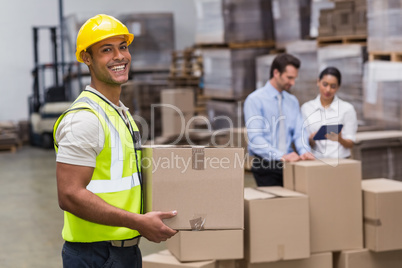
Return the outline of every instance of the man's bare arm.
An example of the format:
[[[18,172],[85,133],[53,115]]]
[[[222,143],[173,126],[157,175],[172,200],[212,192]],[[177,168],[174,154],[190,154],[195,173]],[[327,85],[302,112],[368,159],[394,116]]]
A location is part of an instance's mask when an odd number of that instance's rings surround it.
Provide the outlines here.
[[[136,230],[150,241],[157,242],[165,241],[177,232],[165,225],[161,220],[165,218],[171,218],[177,214],[174,212],[152,212],[143,215],[129,212],[111,205],[107,203],[99,197],[86,189],[91,179],[94,169],[95,168],[83,166],[73,165],[57,162],[56,172],[57,178],[58,199],[60,208],[73,214],[83,219],[93,222],[106,225],[124,227]]]

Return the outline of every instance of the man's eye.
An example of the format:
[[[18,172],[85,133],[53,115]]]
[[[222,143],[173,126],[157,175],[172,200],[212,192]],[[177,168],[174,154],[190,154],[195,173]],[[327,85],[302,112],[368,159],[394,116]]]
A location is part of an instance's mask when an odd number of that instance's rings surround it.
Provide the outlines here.
[[[129,47],[127,46],[122,46],[121,49],[123,50],[125,50]]]
[[[106,48],[102,50],[104,51],[102,52],[108,52],[112,50],[110,48]]]

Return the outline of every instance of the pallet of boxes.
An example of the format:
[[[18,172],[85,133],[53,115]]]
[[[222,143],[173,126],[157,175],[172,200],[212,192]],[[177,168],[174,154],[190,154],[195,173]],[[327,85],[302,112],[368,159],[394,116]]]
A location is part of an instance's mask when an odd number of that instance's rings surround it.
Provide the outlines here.
[[[364,67],[364,97],[363,111],[364,117],[385,129],[390,130],[402,130],[402,111],[401,107],[402,93],[402,78],[400,74],[402,70],[402,28],[398,26],[402,17],[402,3],[397,1],[385,0],[367,1],[368,47],[369,60]]]
[[[121,101],[129,108],[129,112],[133,115],[141,133],[143,140],[152,140],[162,135],[161,102],[161,92],[170,87],[168,79],[171,55],[175,45],[174,32],[174,18],[173,13],[126,13],[120,14],[116,17],[124,23],[135,36],[136,41],[129,46],[130,51],[134,55],[132,59],[130,72],[132,79],[122,86]]]
[[[14,122],[8,121],[2,121],[4,122],[0,122],[0,151],[5,151],[15,153],[18,147],[22,146],[21,138],[26,137],[21,135],[27,133],[22,133],[19,129],[19,125],[15,124]]]
[[[246,148],[243,112],[243,103],[248,94],[255,90],[255,57],[269,53],[270,49],[275,47],[275,37],[271,1],[259,0],[243,0],[239,1],[229,0],[195,0],[197,17],[196,46],[201,52],[203,59],[203,93],[206,98],[206,112],[209,126],[216,133],[227,133],[212,137],[209,144],[222,147],[233,146],[239,146]]]

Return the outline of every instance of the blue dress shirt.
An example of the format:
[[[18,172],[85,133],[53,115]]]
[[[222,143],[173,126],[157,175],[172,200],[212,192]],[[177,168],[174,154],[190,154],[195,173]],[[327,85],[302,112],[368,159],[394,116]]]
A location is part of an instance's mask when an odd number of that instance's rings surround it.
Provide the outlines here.
[[[297,98],[285,91],[282,92],[282,118],[280,115],[278,104],[278,99],[279,91],[274,88],[268,80],[265,86],[256,90],[249,95],[245,101],[244,106],[244,112],[245,120],[248,136],[248,148],[250,155],[256,155],[268,160],[279,160],[284,155],[292,152],[292,143],[293,143],[299,155],[312,151],[308,142],[308,135],[306,131],[302,126],[302,116]],[[287,152],[278,150],[279,120],[285,120]]]

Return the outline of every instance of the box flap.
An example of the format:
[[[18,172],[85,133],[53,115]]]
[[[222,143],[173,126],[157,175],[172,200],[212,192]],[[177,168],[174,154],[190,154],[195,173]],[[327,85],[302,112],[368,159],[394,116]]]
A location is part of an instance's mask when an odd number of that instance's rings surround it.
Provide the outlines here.
[[[275,186],[277,187],[258,187],[257,189],[266,193],[268,193],[274,195],[278,197],[306,197],[306,195],[301,193],[290,190],[279,186]]]
[[[256,189],[247,187],[247,188],[244,189],[244,199],[247,200],[258,200],[265,199],[273,198],[277,197],[275,195],[260,191]]]
[[[295,163],[294,164],[294,165],[306,167],[323,166],[327,166],[325,165],[331,166],[335,166],[349,164],[356,164],[354,163],[359,162],[358,160],[348,159],[322,159],[318,160],[313,160],[299,161]]]
[[[371,192],[376,193],[397,192],[402,192],[402,182],[388,179],[380,178],[378,179],[373,179],[363,180],[362,183],[362,187],[363,191]]]

